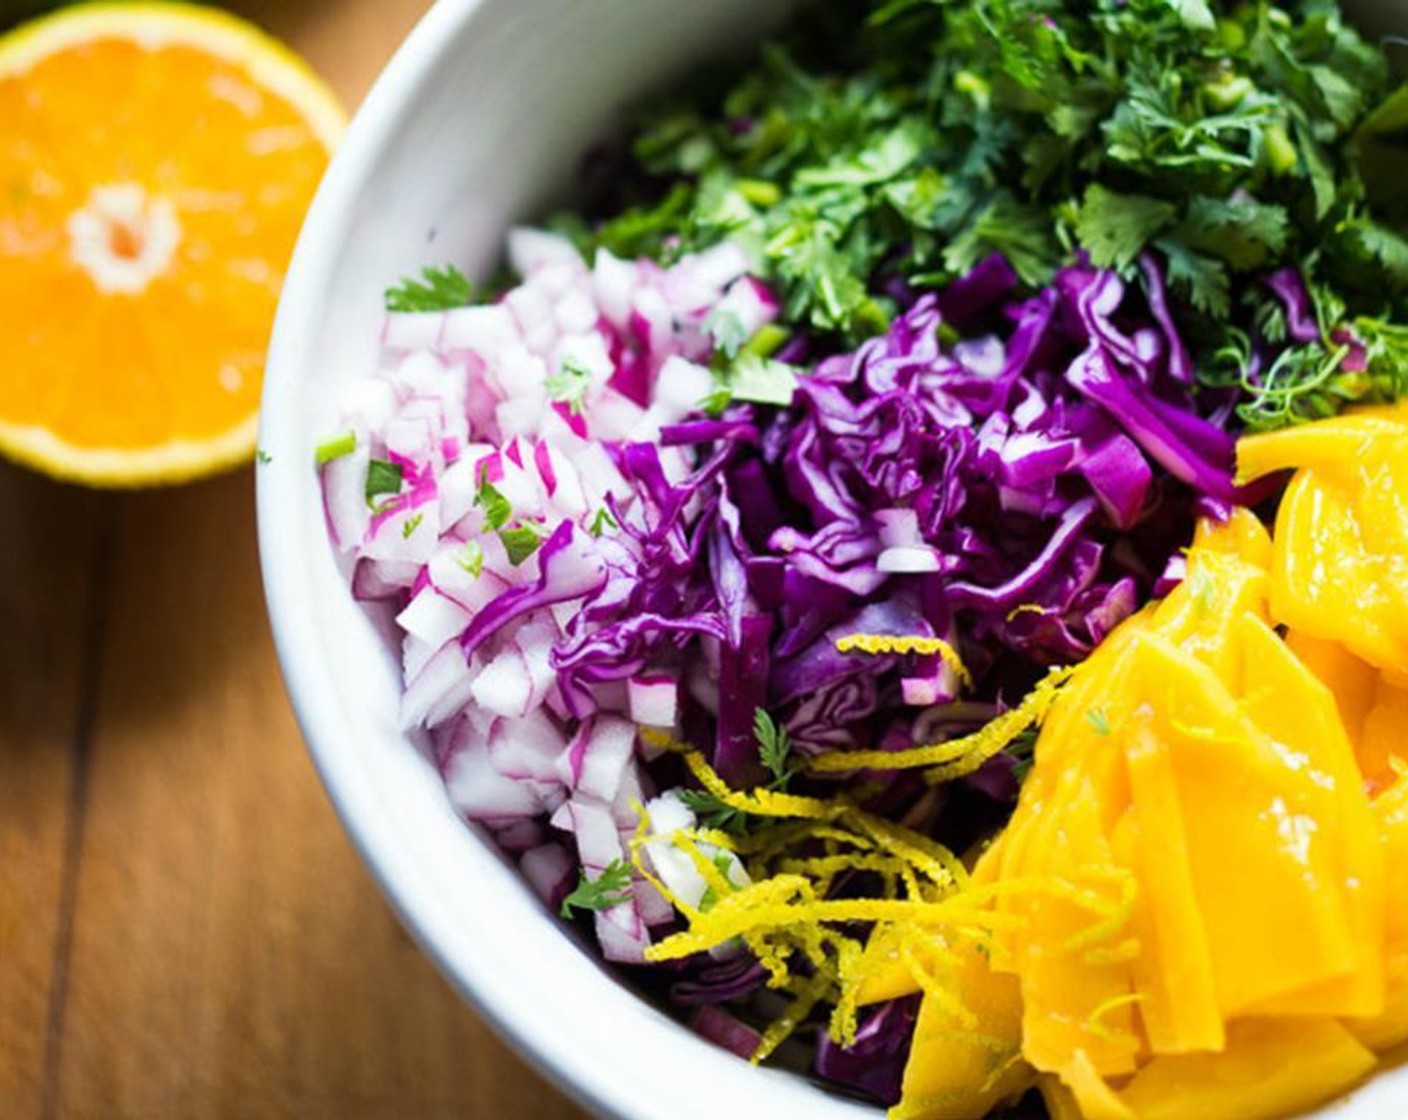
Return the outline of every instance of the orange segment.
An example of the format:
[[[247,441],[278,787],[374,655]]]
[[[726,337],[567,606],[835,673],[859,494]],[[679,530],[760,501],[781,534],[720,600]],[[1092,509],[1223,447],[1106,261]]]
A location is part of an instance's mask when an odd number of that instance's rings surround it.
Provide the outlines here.
[[[228,15],[182,4],[93,4],[69,9],[0,38],[0,253],[0,301],[13,328],[0,363],[0,451],[58,476],[105,486],[173,481],[213,471],[251,457],[266,344],[283,275],[304,214],[342,128],[343,114],[329,91],[298,58],[257,30]]]

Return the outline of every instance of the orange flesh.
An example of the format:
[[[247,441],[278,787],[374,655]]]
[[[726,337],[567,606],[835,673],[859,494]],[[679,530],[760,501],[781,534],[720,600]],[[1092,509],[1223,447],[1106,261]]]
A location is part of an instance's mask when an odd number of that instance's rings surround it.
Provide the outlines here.
[[[119,38],[100,38],[47,55],[25,72],[0,77],[0,297],[10,329],[0,370],[0,422],[43,427],[77,449],[142,450],[178,440],[207,440],[248,421],[257,408],[267,340],[283,275],[303,216],[328,159],[327,148],[297,107],[255,82],[246,69],[191,46],[166,45],[152,51]],[[131,183],[172,206],[181,232],[169,261],[139,293],[103,291],[72,254],[69,222],[99,187]],[[141,256],[145,230],[119,221],[107,232],[107,250],[120,260]]]

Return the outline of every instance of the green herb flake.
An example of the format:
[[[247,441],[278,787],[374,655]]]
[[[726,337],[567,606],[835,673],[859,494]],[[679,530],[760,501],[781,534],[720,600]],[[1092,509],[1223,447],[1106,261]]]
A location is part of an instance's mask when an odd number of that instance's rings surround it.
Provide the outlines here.
[[[717,385],[713,391],[697,402],[696,407],[712,417],[717,418],[733,403],[733,396],[727,385]]]
[[[745,352],[738,359],[729,371],[727,389],[731,400],[784,407],[790,405],[798,383],[798,373],[795,367]]]
[[[383,495],[394,495],[400,492],[403,481],[403,468],[398,464],[386,460],[371,459],[368,464],[367,476],[365,486],[365,494],[368,504],[375,507],[377,498]]]
[[[1110,724],[1106,713],[1103,708],[1094,708],[1087,711],[1085,715],[1088,722],[1098,735],[1105,736],[1110,734]]]
[[[600,538],[606,530],[619,530],[619,524],[607,507],[603,506],[597,510],[588,530],[593,537]]]
[[[712,861],[713,865],[730,888],[730,894],[734,888],[731,872],[733,868],[733,859],[728,851],[718,851],[713,857]],[[708,886],[702,895],[698,907],[701,912],[707,912],[717,904],[720,897],[713,886]]]
[[[561,917],[571,918],[573,909],[592,912],[598,912],[629,901],[631,897],[632,872],[630,867],[619,858],[614,860],[595,878],[590,878],[585,870],[581,874],[578,884],[563,900],[560,910]]]
[[[473,505],[483,509],[487,528],[494,530],[498,530],[507,524],[513,514],[511,505],[505,496],[486,479],[487,472],[481,472],[481,479]]]
[[[701,826],[739,836],[747,834],[748,828],[746,815],[730,806],[708,791],[704,790],[685,789],[679,791],[678,795],[682,803],[695,814]]]
[[[549,400],[566,404],[574,415],[580,414],[584,405],[585,397],[592,384],[592,372],[572,358],[567,358],[563,362],[559,370],[545,378],[543,385]]]
[[[256,452],[256,461],[261,466],[269,464],[273,461],[273,456],[260,447]]]
[[[438,268],[429,265],[422,270],[420,279],[404,278],[401,283],[386,290],[384,295],[385,309],[389,312],[427,312],[448,310],[468,305],[473,297],[473,285],[453,264]]]
[[[482,574],[485,559],[482,547],[477,540],[469,540],[464,545],[454,556],[454,561],[457,565],[476,579]]]
[[[527,525],[520,525],[510,528],[499,529],[498,535],[504,547],[511,565],[517,567],[537,551],[543,541],[537,530]]]
[[[716,351],[731,359],[736,357],[749,339],[748,332],[740,315],[736,311],[716,309],[707,316],[703,325],[705,332],[711,337]]]
[[[758,746],[760,760],[777,783],[784,783],[790,776],[789,758],[791,747],[790,737],[784,727],[780,727],[764,709],[758,707],[755,711],[754,732]]]
[[[402,527],[402,533],[403,539],[409,539],[417,530],[423,522],[424,518],[424,513],[418,513],[404,520]]]
[[[354,451],[356,447],[356,435],[354,431],[349,430],[319,444],[315,450],[315,461],[318,466],[322,466],[330,462],[347,455]]]

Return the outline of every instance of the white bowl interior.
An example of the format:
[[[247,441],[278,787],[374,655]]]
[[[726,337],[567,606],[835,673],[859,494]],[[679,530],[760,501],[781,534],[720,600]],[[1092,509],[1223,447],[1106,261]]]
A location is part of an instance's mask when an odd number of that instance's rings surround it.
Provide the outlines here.
[[[260,536],[267,596],[284,672],[305,737],[346,827],[407,925],[459,990],[558,1082],[600,1113],[640,1120],[716,1120],[720,1116],[805,1116],[812,1120],[857,1120],[878,1114],[785,1073],[754,1069],[696,1038],[612,980],[543,908],[510,868],[454,814],[435,770],[396,727],[399,664],[371,616],[352,601],[328,539],[310,450],[335,424],[338,386],[375,368],[382,289],[423,265],[453,261],[474,275],[493,265],[509,222],[530,216],[569,183],[582,155],[630,102],[711,52],[747,47],[788,6],[785,0],[441,0],[407,41],[359,113],[313,207],[288,276],[266,378],[261,445],[271,458],[258,472]],[[1379,1079],[1333,1115],[1361,1120],[1403,1115],[1407,1070]]]

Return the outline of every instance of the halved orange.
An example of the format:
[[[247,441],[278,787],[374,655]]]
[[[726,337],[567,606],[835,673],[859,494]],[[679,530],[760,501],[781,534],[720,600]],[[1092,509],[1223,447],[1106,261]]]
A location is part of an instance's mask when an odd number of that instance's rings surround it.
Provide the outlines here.
[[[191,5],[114,3],[77,6],[34,22],[0,39],[0,452],[59,477],[96,485],[122,486],[172,482],[214,472],[252,456],[263,362],[282,277],[303,217],[345,120],[327,86],[292,52],[235,17]]]

